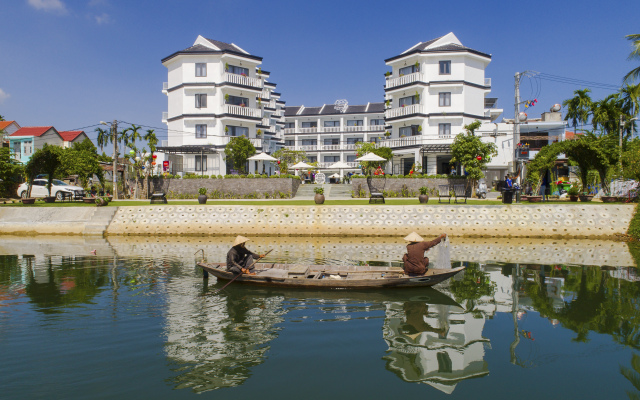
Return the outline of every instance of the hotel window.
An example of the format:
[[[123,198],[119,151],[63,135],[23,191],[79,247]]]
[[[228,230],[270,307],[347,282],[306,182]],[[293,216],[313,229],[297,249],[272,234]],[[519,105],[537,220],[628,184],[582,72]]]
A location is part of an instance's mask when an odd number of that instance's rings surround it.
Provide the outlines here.
[[[347,155],[347,160],[345,161],[350,162],[356,162],[357,155]]]
[[[206,138],[207,136],[207,125],[205,124],[197,124],[196,126],[195,124],[196,134],[196,138]]]
[[[451,93],[449,92],[440,92],[439,95],[439,106],[442,107],[447,107],[451,106]]]
[[[205,63],[196,63],[195,66],[195,76],[198,77],[206,77],[207,75],[207,64]]]
[[[198,108],[207,108],[207,95],[205,94],[196,94],[195,97],[195,107]]]
[[[443,123],[439,124],[439,137],[442,138],[450,138],[451,134],[451,124],[449,123]]]
[[[285,140],[285,146],[295,146],[295,140]]]
[[[347,122],[347,126],[363,126],[363,120],[348,120]]]
[[[324,139],[323,144],[326,145],[339,145],[340,139],[338,138],[326,138],[328,139]]]
[[[412,105],[418,103],[416,97],[414,96],[410,96],[408,97],[400,98],[399,101],[399,105],[400,107]]]
[[[242,127],[227,125],[228,131],[228,135],[231,136],[243,136],[248,137],[248,127]]]
[[[228,65],[226,72],[232,73],[235,74],[243,74],[247,76],[249,75],[249,70],[246,68],[236,66],[232,65]]]
[[[317,162],[317,156],[307,156],[308,162]]]
[[[451,61],[449,60],[445,61],[439,61],[439,74],[442,75],[447,75],[451,74]]]
[[[249,102],[248,98],[233,96],[229,95],[225,100],[226,100],[226,104],[235,105],[241,105],[248,106]]]
[[[199,156],[201,155],[196,155],[195,158],[195,170],[198,171],[207,171],[207,156],[205,155]]]
[[[290,122],[292,123],[285,123],[285,128],[295,128],[295,122]]]
[[[340,125],[340,121],[324,121],[323,126],[326,127],[339,127]]]
[[[411,125],[413,126],[403,127],[399,128],[399,132],[400,136],[404,135],[405,136],[415,136],[421,134],[418,130],[418,125]]]
[[[361,137],[356,137],[354,138],[347,138],[347,144],[355,144],[363,141],[363,138]]]
[[[413,73],[418,72],[418,67],[417,69],[415,65],[413,65],[399,69],[399,75],[405,75]]]
[[[340,161],[340,156],[323,156],[323,161],[326,162],[332,162],[332,163]]]
[[[315,139],[305,139],[301,140],[301,145],[306,146],[318,145],[317,144],[317,140]]]
[[[302,122],[302,128],[316,128],[317,126],[317,121],[312,121],[314,122]]]
[[[369,122],[370,125],[374,126],[385,125],[385,123],[384,119],[370,119]]]

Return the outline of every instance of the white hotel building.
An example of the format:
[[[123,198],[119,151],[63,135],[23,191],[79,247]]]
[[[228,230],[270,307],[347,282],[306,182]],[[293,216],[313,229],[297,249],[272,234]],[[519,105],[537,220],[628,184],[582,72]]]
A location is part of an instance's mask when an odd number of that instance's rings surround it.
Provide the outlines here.
[[[484,124],[477,132],[484,141],[496,143],[499,153],[488,166],[488,179],[501,179],[514,168],[513,123],[494,123],[504,110],[495,108],[497,99],[489,97],[492,81],[484,75],[492,56],[464,46],[452,32],[439,38],[417,44],[404,52],[384,61],[392,70],[386,74],[384,101],[341,107],[332,105],[285,107],[273,84],[268,82],[269,73],[258,68],[263,58],[251,55],[236,45],[198,37],[193,46],[173,54],[163,60],[169,77],[163,91],[168,95],[168,110],[162,118],[169,128],[169,138],[162,148],[174,165],[171,172],[194,172],[208,175],[228,173],[230,166],[225,162],[224,149],[230,137],[243,135],[251,140],[258,151],[272,152],[281,147],[305,151],[309,160],[318,162],[318,168],[326,173],[359,172],[355,144],[360,141],[374,142],[392,149],[394,156],[387,165],[387,173],[407,175],[414,163],[421,164],[425,174],[450,174],[450,147],[456,135],[464,131],[464,126],[478,120]],[[565,123],[556,115],[551,122],[534,127],[521,124],[521,131],[545,142],[563,135]],[[339,171],[327,168],[338,160],[346,163],[352,168]],[[254,172],[258,164],[249,162],[249,172]],[[275,166],[270,164],[266,172],[271,173]],[[263,136],[256,136],[259,128]]]

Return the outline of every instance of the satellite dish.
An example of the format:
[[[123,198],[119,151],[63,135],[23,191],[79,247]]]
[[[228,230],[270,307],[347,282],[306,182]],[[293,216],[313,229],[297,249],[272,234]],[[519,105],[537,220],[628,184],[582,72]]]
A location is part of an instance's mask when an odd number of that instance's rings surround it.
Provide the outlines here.
[[[348,101],[345,99],[339,99],[341,100],[336,100],[336,102],[334,104],[334,109],[342,113],[345,113],[348,107]]]
[[[557,112],[561,110],[561,105],[556,103],[556,104],[553,105],[550,110],[552,112]]]
[[[521,111],[518,115],[518,118],[520,122],[522,122],[526,121],[528,117],[526,113],[522,112]]]

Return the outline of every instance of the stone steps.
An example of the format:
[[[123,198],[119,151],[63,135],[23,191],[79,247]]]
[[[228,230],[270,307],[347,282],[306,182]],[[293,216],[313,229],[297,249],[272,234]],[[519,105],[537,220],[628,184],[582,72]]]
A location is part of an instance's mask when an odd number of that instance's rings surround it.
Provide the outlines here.
[[[108,227],[112,220],[118,208],[116,207],[96,207],[95,211],[90,220],[85,224],[84,235],[98,235],[102,236]]]
[[[306,184],[300,186],[294,198],[300,200],[304,200],[313,199],[315,195],[314,189],[320,186],[324,188],[324,194],[326,199],[342,199],[351,198],[351,192],[352,188],[351,185],[335,184],[325,184],[321,185],[311,184]]]

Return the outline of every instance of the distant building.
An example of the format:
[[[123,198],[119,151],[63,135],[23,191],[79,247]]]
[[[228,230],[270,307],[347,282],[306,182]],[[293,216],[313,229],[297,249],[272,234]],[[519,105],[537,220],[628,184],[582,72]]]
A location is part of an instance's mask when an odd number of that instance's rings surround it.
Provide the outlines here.
[[[74,131],[64,131],[58,132],[63,139],[63,147],[66,148],[70,147],[73,143],[82,143],[85,139],[89,139],[85,132],[80,130]]]
[[[52,126],[46,126],[42,127],[22,127],[9,136],[9,143],[12,154],[15,159],[23,163],[28,162],[34,151],[42,148],[46,144],[59,146],[63,146],[64,140],[58,131]]]
[[[8,136],[15,132],[20,128],[19,124],[15,121],[0,121],[0,146],[5,147],[9,147],[9,141]]]

